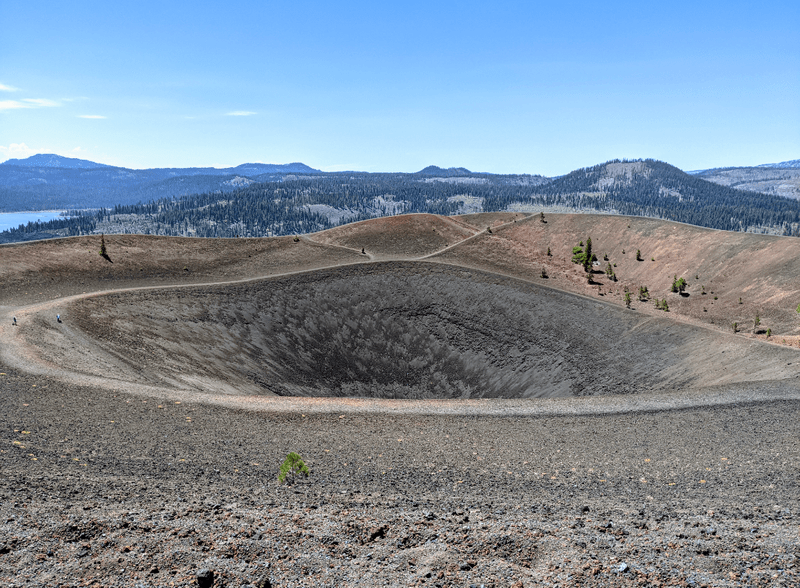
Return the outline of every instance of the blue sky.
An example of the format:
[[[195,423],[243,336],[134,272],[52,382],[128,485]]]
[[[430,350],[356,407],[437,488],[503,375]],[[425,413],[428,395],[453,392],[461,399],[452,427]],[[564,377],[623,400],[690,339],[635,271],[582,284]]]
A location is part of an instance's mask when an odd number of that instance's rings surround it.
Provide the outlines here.
[[[225,167],[247,162],[302,162],[322,170],[415,171],[429,164],[491,172],[555,175],[618,157],[661,159],[687,170],[733,165],[749,165],[800,158],[800,4],[795,0],[776,2],[493,2],[226,2],[26,2],[0,0],[0,160],[45,152],[135,168],[208,166]]]

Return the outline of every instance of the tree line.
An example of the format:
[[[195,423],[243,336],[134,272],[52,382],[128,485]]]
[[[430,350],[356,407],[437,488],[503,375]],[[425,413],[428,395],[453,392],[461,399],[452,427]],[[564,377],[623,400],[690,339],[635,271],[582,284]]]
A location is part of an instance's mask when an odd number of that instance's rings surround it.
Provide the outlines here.
[[[463,212],[462,202],[466,197],[478,202],[482,211],[489,212],[524,207],[530,209],[558,207],[582,211],[595,211],[660,218],[712,228],[737,231],[764,229],[797,236],[800,225],[800,201],[765,194],[738,190],[701,180],[663,162],[644,160],[636,172],[614,176],[608,164],[625,163],[617,160],[549,180],[535,176],[476,174],[464,171],[464,176],[432,179],[419,174],[341,173],[285,176],[283,180],[262,181],[227,192],[215,190],[178,198],[168,197],[137,204],[122,204],[96,211],[85,211],[67,219],[32,224],[3,235],[5,240],[25,240],[36,235],[71,235],[117,231],[207,237],[267,236],[306,233],[326,229],[338,224],[400,213],[428,213],[451,215]]]

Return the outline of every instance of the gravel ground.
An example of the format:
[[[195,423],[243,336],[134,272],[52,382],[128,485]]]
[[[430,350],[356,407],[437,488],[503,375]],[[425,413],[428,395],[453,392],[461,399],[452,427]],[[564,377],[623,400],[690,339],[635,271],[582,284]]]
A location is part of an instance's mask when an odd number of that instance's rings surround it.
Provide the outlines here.
[[[474,232],[459,218],[456,225],[419,223],[413,236],[398,218],[397,227],[359,223],[323,244],[306,239],[238,240],[159,239],[140,236],[107,237],[113,263],[98,260],[96,238],[75,238],[0,248],[0,581],[5,586],[203,586],[201,570],[214,574],[214,586],[766,586],[800,586],[800,442],[800,391],[793,352],[723,333],[730,321],[760,313],[788,345],[796,341],[794,305],[782,307],[797,294],[796,264],[786,250],[794,241],[775,240],[767,254],[729,255],[739,236],[706,232],[686,240],[677,225],[656,226],[649,220],[554,216],[547,224],[484,215],[473,219],[479,230],[491,224],[496,230],[443,249],[437,260],[538,281],[546,248],[552,245],[555,260],[548,257],[549,285],[608,300],[622,293],[574,281],[586,277],[569,262],[570,247],[590,233],[614,258],[622,281],[649,285],[656,296],[676,273],[690,272],[709,287],[709,295],[673,296],[674,317],[722,325],[722,331],[704,331],[709,343],[681,348],[703,385],[588,398],[431,401],[241,397],[222,389],[203,392],[149,385],[147,370],[159,362],[126,363],[136,377],[126,380],[112,361],[105,373],[79,368],[93,360],[61,331],[76,333],[71,322],[39,329],[41,341],[23,337],[28,314],[45,325],[72,295],[147,286],[194,285],[280,275],[390,257],[405,240],[414,255],[435,251]],[[291,450],[302,455],[312,474],[291,486],[277,484],[278,467]],[[615,250],[641,248],[650,266]],[[608,380],[606,371],[585,370],[585,381]],[[707,242],[726,260],[705,259]],[[657,311],[634,304],[635,313],[655,315]],[[127,348],[120,347],[119,365],[130,359]],[[20,327],[10,326],[12,314],[21,318]]]
[[[788,401],[598,416],[516,417],[253,412],[69,385],[1,366],[0,580],[7,586],[193,586],[201,569],[213,570],[216,586],[270,585],[275,586],[609,586],[632,585],[726,586],[793,586],[799,583],[798,494],[800,402]],[[310,464],[311,476],[290,487],[276,484],[278,466],[289,451],[296,451]]]

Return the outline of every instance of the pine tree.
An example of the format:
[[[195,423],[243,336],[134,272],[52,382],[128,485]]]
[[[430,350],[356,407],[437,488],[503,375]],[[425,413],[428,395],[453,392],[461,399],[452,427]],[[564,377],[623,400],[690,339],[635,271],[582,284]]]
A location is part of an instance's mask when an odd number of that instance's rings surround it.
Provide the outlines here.
[[[596,259],[592,251],[592,242],[591,238],[587,238],[583,262],[584,270],[589,272],[593,261]]]

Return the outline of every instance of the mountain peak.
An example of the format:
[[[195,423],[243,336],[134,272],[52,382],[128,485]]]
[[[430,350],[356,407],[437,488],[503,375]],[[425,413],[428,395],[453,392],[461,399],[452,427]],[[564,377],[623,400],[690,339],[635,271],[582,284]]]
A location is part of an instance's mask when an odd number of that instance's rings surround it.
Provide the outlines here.
[[[257,174],[268,173],[317,173],[320,171],[303,163],[297,162],[282,164],[246,163],[230,169],[238,173],[253,173]]]
[[[462,167],[457,168],[453,167],[445,169],[434,165],[430,165],[416,173],[419,175],[430,175],[442,177],[449,177],[471,175],[471,171]]]
[[[93,162],[86,160],[65,157],[54,154],[37,154],[24,159],[10,159],[0,164],[1,165],[12,165],[24,167],[41,167],[71,169],[87,169],[113,167],[106,165]]]

